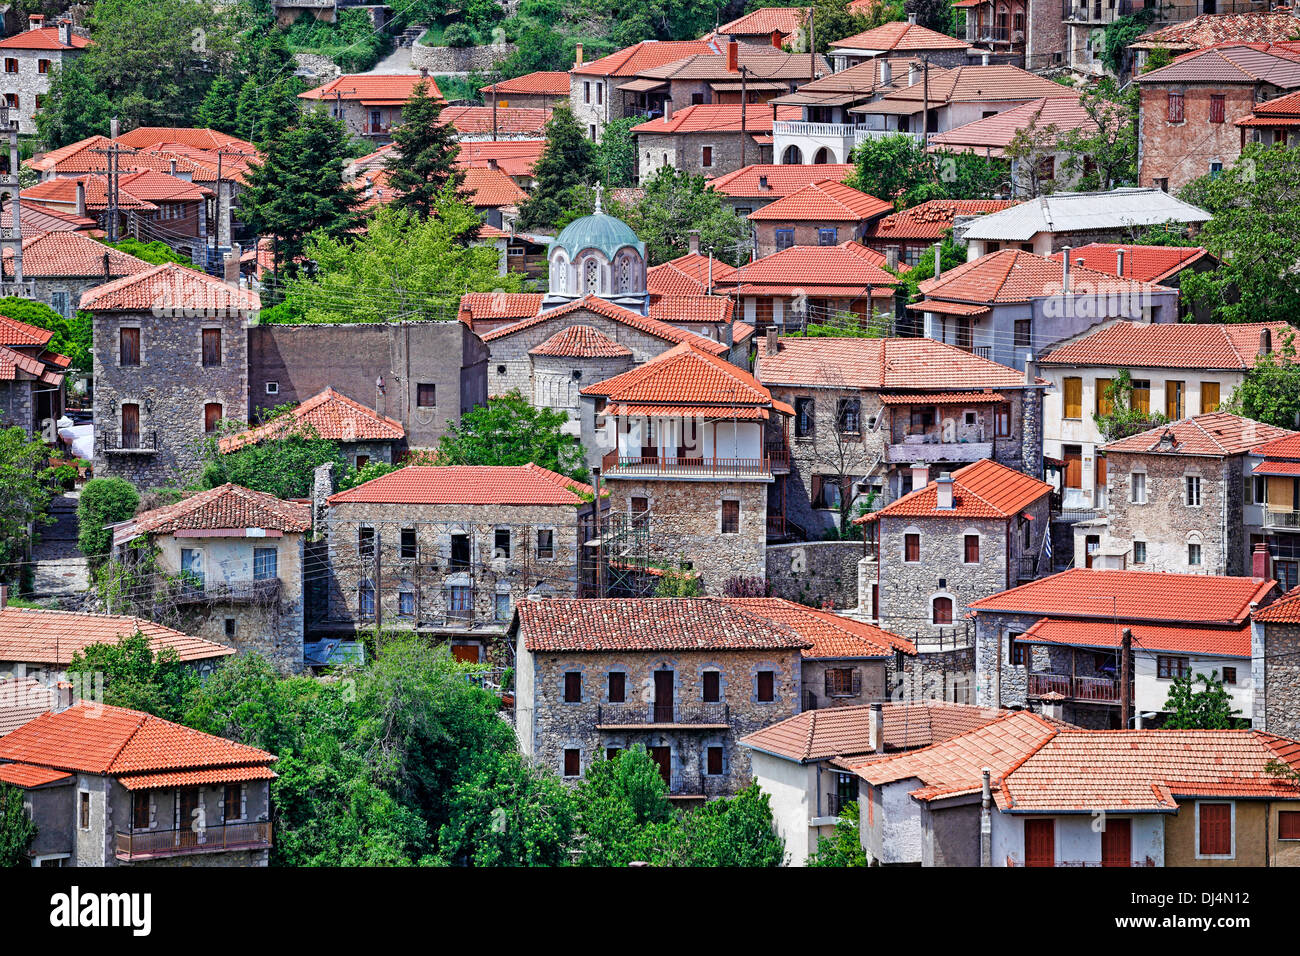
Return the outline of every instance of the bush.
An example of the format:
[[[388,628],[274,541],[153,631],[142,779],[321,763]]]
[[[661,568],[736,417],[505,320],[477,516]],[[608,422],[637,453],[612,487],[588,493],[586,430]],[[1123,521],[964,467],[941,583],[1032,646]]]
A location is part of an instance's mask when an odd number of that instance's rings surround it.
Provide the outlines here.
[[[476,45],[474,34],[470,27],[462,23],[453,23],[446,28],[443,33],[443,45],[450,47],[462,48]]]
[[[139,503],[139,496],[135,486],[122,478],[108,477],[91,479],[83,486],[79,499],[77,513],[79,525],[78,548],[89,558],[92,565],[100,563],[109,553],[112,543],[112,531],[106,525],[126,520],[134,516]]]

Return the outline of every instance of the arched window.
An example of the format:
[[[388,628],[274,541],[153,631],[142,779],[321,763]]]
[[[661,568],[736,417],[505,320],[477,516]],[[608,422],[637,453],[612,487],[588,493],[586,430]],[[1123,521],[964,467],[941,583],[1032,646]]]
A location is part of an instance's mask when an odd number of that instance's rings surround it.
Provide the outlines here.
[[[593,257],[589,257],[585,262],[584,269],[585,271],[584,282],[586,292],[590,294],[597,294],[599,291],[599,262]]]
[[[799,148],[795,145],[791,145],[786,148],[782,155],[781,164],[796,165],[802,164],[803,160],[802,154]]]
[[[624,255],[621,259],[619,273],[619,291],[626,293],[632,291],[632,266],[630,256]]]
[[[944,624],[952,624],[953,620],[953,602],[951,598],[947,597],[937,597],[933,599],[932,608],[932,623],[937,625]]]
[[[833,163],[834,157],[827,148],[823,147],[816,152],[812,163],[818,165]]]
[[[568,265],[567,258],[561,254],[557,254],[552,263],[552,287],[555,292],[560,293],[567,293],[568,289]]]

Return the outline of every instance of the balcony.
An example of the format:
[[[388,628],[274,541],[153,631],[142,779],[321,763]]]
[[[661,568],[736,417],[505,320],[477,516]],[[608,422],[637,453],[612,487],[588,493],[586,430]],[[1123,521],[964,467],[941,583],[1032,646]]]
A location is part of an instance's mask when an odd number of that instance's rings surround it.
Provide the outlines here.
[[[922,144],[925,139],[921,133],[898,130],[881,130],[865,128],[856,128],[854,134],[854,145],[856,146],[870,140],[878,140],[896,136],[908,136]]]
[[[1120,699],[1119,682],[1110,678],[1078,677],[1048,673],[1032,673],[1028,675],[1028,696],[1039,697],[1052,693],[1059,694],[1070,700],[1099,703],[1118,704]]]
[[[6,281],[0,283],[0,297],[12,297],[30,299],[35,298],[35,291],[34,280],[25,280],[21,282]],[[11,228],[0,229],[0,239],[6,239],[14,232]]]
[[[938,441],[936,435],[928,434],[903,435],[903,442],[891,443],[888,447],[888,460],[894,464],[913,462],[974,462],[984,458],[991,458],[993,454],[993,443],[984,441],[966,441],[948,442]]]
[[[788,474],[790,470],[790,451],[788,445],[781,443],[769,443],[764,446],[764,455],[770,463],[771,473],[776,474]]]
[[[1300,511],[1273,511],[1266,508],[1264,512],[1264,527],[1282,530],[1300,530]]]
[[[182,580],[180,588],[173,600],[178,604],[215,603],[238,604],[272,604],[280,598],[281,584],[279,578],[251,579],[208,583],[205,579],[197,578],[191,573]]]
[[[155,431],[150,431],[125,434],[107,429],[102,429],[102,448],[105,453],[138,454],[153,454],[158,450],[157,435]]]
[[[267,849],[271,847],[272,825],[269,821],[247,823],[238,823],[194,829],[167,830],[134,832],[117,831],[115,854],[118,861],[131,862],[205,853]]]
[[[363,130],[363,135],[374,136],[386,136],[390,134],[391,129],[391,125],[374,123],[366,123]]]
[[[680,772],[673,772],[667,782],[669,799],[675,801],[705,800],[712,796],[722,796],[730,792],[728,775],[686,775]]]
[[[686,728],[700,730],[729,730],[729,705],[718,702],[677,703],[638,702],[630,703],[600,704],[597,709],[597,731],[619,731],[674,728]]]
[[[663,456],[647,457],[622,456],[610,451],[602,460],[602,473],[604,477],[687,479],[731,479],[770,480],[773,473],[773,463],[769,457],[756,458],[668,457]],[[789,470],[787,452],[785,471]]]

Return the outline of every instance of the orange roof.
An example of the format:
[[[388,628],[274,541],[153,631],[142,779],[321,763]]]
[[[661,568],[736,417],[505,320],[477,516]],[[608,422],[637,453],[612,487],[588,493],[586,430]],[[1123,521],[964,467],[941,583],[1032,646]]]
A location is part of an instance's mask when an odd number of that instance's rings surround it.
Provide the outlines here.
[[[464,178],[463,191],[471,204],[477,208],[509,206],[518,204],[527,198],[527,194],[502,170],[476,166],[464,169]]]
[[[698,253],[688,253],[646,270],[646,288],[652,294],[700,294],[707,293],[711,268],[713,284],[734,272],[734,267],[720,260]]]
[[[862,221],[883,215],[893,210],[892,204],[833,180],[824,180],[810,184],[751,213],[748,218],[755,221],[801,221],[806,220],[829,221]]]
[[[488,166],[495,160],[499,169],[512,177],[531,177],[534,167],[545,147],[545,139],[520,139],[491,141],[461,141],[456,163],[463,168],[475,166]]]
[[[920,25],[903,21],[894,21],[831,43],[829,49],[849,49],[856,50],[906,52],[936,50],[960,50],[971,49],[966,42],[935,31]]]
[[[683,295],[667,294],[652,294],[648,312],[650,318],[670,324],[693,323],[727,324],[732,320],[735,302],[727,296],[692,294]]]
[[[65,51],[75,49],[83,49],[91,44],[90,40],[73,32],[70,37],[70,44],[66,44],[60,39],[58,26],[31,29],[0,40],[0,49]]]
[[[687,342],[699,349],[718,354],[728,351],[725,345],[673,326],[659,320],[630,311],[594,295],[587,295],[566,305],[558,307],[486,333],[482,336],[483,342],[492,341],[555,319],[561,319],[579,311],[589,311],[658,338],[676,343]]]
[[[1137,280],[1157,283],[1182,271],[1208,254],[1204,247],[1175,247],[1106,243],[1093,243],[1070,250],[1072,265],[1081,262],[1085,267],[1118,276],[1118,251],[1124,251],[1123,276]],[[1057,252],[1050,257],[1060,262],[1063,252]]]
[[[106,210],[108,206],[108,179],[102,175],[89,174],[85,176],[50,179],[23,190],[20,195],[23,200],[39,203],[57,203],[74,207],[77,199],[77,184],[83,184],[85,192],[85,206],[87,210]],[[118,192],[117,201],[119,208],[146,211],[156,210],[158,206],[122,187]]]
[[[777,198],[788,195],[813,183],[826,180],[842,181],[855,170],[854,164],[822,164],[818,165],[772,164],[751,164],[708,181],[710,187],[729,196],[737,198]]]
[[[328,498],[329,505],[356,503],[503,505],[576,505],[595,492],[590,486],[530,463],[522,466],[406,466]]]
[[[875,626],[826,611],[817,610],[780,598],[767,597],[763,598],[713,598],[743,608],[750,613],[785,624],[813,644],[802,651],[804,658],[823,659],[877,658],[892,655],[896,650],[911,654],[917,653],[914,644],[898,635]]]
[[[462,314],[468,311],[468,323],[472,330],[476,322],[507,320],[512,323],[522,319],[535,318],[539,313],[544,295],[540,293],[492,293],[466,293],[460,300],[459,309]]]
[[[538,355],[589,358],[604,357],[631,357],[632,353],[630,349],[613,341],[594,327],[586,325],[574,325],[561,330],[553,335],[540,345],[528,351],[530,355]]]
[[[246,766],[242,767],[221,767],[213,769],[136,774],[119,777],[118,781],[128,790],[141,790],[232,783],[275,779],[277,775],[267,766]]]
[[[5,316],[0,314],[0,345],[20,347],[31,346],[42,346],[47,344],[53,336],[53,332]]]
[[[1237,625],[1220,627],[1194,627],[1179,623],[1174,625],[1154,625],[1138,624],[1126,627],[1132,632],[1134,649],[1155,653],[1197,654],[1232,657],[1251,657],[1251,636],[1249,623],[1243,622]],[[1028,643],[1056,644],[1080,647],[1117,648],[1121,646],[1121,627],[1113,620],[1085,620],[1044,618],[1033,625],[1018,639]]]
[[[20,763],[6,763],[0,765],[0,782],[23,788],[37,787],[60,780],[71,779],[71,774],[61,771]]]
[[[792,295],[798,289],[809,295],[825,294],[857,297],[865,295],[868,286],[872,287],[874,296],[887,299],[900,279],[883,269],[884,255],[853,241],[848,241],[835,246],[793,246],[754,261],[738,268],[717,284],[734,288],[738,295],[755,294]]]
[[[219,450],[224,453],[274,437],[292,425],[306,425],[320,438],[335,441],[396,441],[406,436],[403,425],[395,419],[385,416],[330,387],[299,404],[283,419],[275,419],[257,427],[221,438],[219,442]]]
[[[1225,44],[1187,53],[1176,58],[1166,66],[1134,77],[1135,82],[1146,84],[1197,82],[1252,85],[1259,83],[1268,83],[1284,89],[1293,89],[1300,85],[1300,58],[1290,51],[1262,49],[1249,44]]]
[[[45,370],[43,363],[35,357],[14,350],[6,346],[0,346],[0,381],[13,381],[22,379],[18,372],[24,372],[35,377],[40,377]]]
[[[1248,618],[1251,603],[1260,603],[1275,586],[1275,582],[1243,577],[1122,570],[1074,568],[969,603],[969,609],[979,612],[1021,613],[1111,620],[1114,614],[1122,623],[1132,621],[1238,624]],[[1117,599],[1112,609],[1111,598]]]
[[[702,132],[738,132],[741,127],[742,104],[696,104],[673,112],[671,116],[647,121],[632,128],[633,133],[647,135],[683,134]],[[751,104],[745,112],[745,129],[747,133],[772,133],[774,120],[801,120],[802,108],[795,106],[777,106],[775,118],[771,109],[760,109]]]
[[[1038,361],[1045,365],[1097,365],[1129,367],[1247,370],[1257,362],[1262,332],[1269,331],[1271,348],[1278,348],[1295,329],[1285,322],[1265,323],[1160,323],[1117,321],[1097,328],[1046,353]]]
[[[938,279],[930,278],[920,283],[919,291],[934,298],[984,303],[1019,303],[1062,293],[1063,263],[1021,250],[1002,249],[967,262],[945,273]],[[1077,295],[1111,294],[1124,296],[1172,291],[1165,287],[1116,276],[1072,264],[1070,268],[1070,291]]]
[[[23,240],[22,246],[24,278],[77,276],[92,277],[102,276],[113,277],[137,274],[151,268],[150,264],[133,256],[92,239],[82,232],[61,231],[42,233]],[[4,270],[6,275],[12,275],[13,250],[6,248],[4,252]]]
[[[1276,439],[1285,437],[1300,438],[1300,433],[1280,428],[1224,412],[1213,412],[1165,424],[1105,445],[1104,452],[1225,457],[1251,452]]]
[[[456,106],[444,108],[441,114],[442,121],[454,127],[459,135],[491,133],[494,127],[494,115],[497,132],[504,134],[531,133],[542,136],[552,113],[551,108],[515,107],[500,107]]]
[[[116,615],[10,607],[0,608],[0,660],[66,666],[75,654],[96,643],[115,644],[139,631],[148,638],[155,653],[168,648],[174,649],[181,661],[207,660],[234,654],[233,648],[182,633],[141,618]]]
[[[249,156],[260,155],[252,143],[231,135],[208,128],[142,126],[119,135],[117,142],[126,146],[141,149],[159,144],[177,144],[209,152],[239,152]],[[232,157],[225,157],[229,162]]]
[[[118,179],[119,189],[148,202],[167,202],[196,201],[215,196],[215,191],[155,170],[144,170],[130,175],[119,175]]]
[[[715,45],[705,40],[671,41],[646,40],[596,60],[574,66],[570,72],[580,75],[613,76],[623,77],[632,76],[644,70],[676,61],[691,55],[718,52]]]
[[[922,488],[912,491],[880,510],[854,520],[854,524],[894,517],[986,518],[1007,518],[1016,516],[1024,509],[1052,491],[1052,485],[988,459],[983,459],[951,473],[953,488],[953,506],[948,509],[940,509],[937,504],[937,481],[932,481]]]
[[[196,311],[202,313],[260,310],[260,298],[255,292],[234,288],[218,279],[174,263],[166,263],[141,273],[115,280],[93,288],[82,294],[80,309],[104,311],[152,311],[158,309]]]
[[[499,81],[495,84],[489,84],[481,87],[479,92],[485,94],[544,94],[567,97],[570,92],[570,74],[566,71],[539,71]]]
[[[1055,96],[1070,97],[1076,102],[1078,94],[1050,80],[1010,64],[960,65],[950,69],[931,67],[929,73],[929,101],[931,108],[953,102],[1015,102]],[[921,111],[925,84],[916,83],[888,94],[876,101],[853,107],[851,113],[878,113],[917,112]]]
[[[811,11],[811,7],[768,7],[753,11],[716,28],[714,33],[721,36],[764,36],[776,32],[786,36],[796,33],[805,25]]]
[[[1289,591],[1276,601],[1264,608],[1257,611],[1253,616],[1255,620],[1273,623],[1300,623],[1300,586]]]
[[[824,338],[780,337],[777,355],[768,355],[760,348],[756,373],[760,380],[770,385],[792,385],[908,391],[928,393],[940,388],[947,390],[1021,388],[1025,386],[1024,374],[951,345],[926,338]]]
[[[715,355],[708,354],[687,343],[681,343],[642,365],[609,379],[583,387],[580,394],[602,396],[613,402],[648,403],[663,405],[680,404],[718,406],[719,413],[726,414],[729,407],[747,405],[771,408],[776,406],[770,392],[748,372]]]
[[[868,238],[881,242],[898,241],[937,241],[951,228],[956,217],[979,215],[1000,210],[1016,204],[1013,200],[932,200],[882,218],[871,224],[866,234]]]
[[[176,535],[184,537],[186,532],[218,530],[247,529],[300,533],[310,530],[312,523],[311,508],[308,504],[284,500],[231,483],[227,483],[218,487],[199,492],[170,505],[139,513],[115,533],[114,542],[143,534]]]
[[[1300,459],[1300,435],[1293,434],[1277,438],[1258,446],[1253,449],[1254,454],[1263,456],[1267,458]]]
[[[194,769],[268,765],[277,759],[273,754],[176,724],[142,712],[82,700],[60,713],[45,713],[0,740],[0,758],[59,770],[115,776]]]
[[[935,153],[942,151],[973,152],[981,156],[1005,158],[1005,151],[1019,133],[1032,124],[1038,128],[1055,127],[1055,136],[1062,136],[1069,131],[1078,130],[1085,135],[1095,134],[1097,127],[1096,122],[1083,106],[1072,96],[1053,95],[1043,97],[928,137],[928,152]]]
[[[327,83],[298,95],[305,100],[328,100],[339,99],[377,105],[399,105],[410,99],[416,86],[423,80],[428,84],[428,97],[442,99],[442,94],[434,78],[415,73],[409,74],[382,74],[371,73],[342,75]]]

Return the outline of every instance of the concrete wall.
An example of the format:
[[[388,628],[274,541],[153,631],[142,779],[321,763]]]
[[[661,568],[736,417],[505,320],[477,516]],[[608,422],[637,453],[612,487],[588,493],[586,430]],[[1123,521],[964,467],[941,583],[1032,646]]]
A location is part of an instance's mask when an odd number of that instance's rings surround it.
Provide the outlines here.
[[[803,764],[757,751],[750,751],[751,772],[754,780],[769,797],[775,829],[784,842],[789,866],[804,866],[809,855],[817,850],[816,830],[809,825],[814,813],[816,767]]]
[[[864,847],[871,862],[881,865],[921,864],[922,831],[920,806],[908,794],[922,784],[916,777],[903,780],[882,785],[865,787],[869,792],[868,798],[871,802],[870,824],[864,830]]]
[[[1226,858],[1205,858],[1200,856],[1196,809],[1200,802],[1190,798],[1179,798],[1179,812],[1165,818],[1164,835],[1167,865],[1195,867],[1272,866],[1300,866],[1300,842],[1277,840],[1277,814],[1279,810],[1299,810],[1300,805],[1293,801],[1278,802],[1242,800],[1208,800],[1203,802],[1221,803],[1226,802],[1233,804],[1233,854]]]
[[[921,866],[975,867],[980,865],[980,822],[981,808],[977,798],[974,803],[937,806],[938,801],[925,804],[921,810]]]
[[[1055,825],[1054,846],[1057,865],[1101,864],[1102,819],[1086,813],[1045,817],[1053,820]],[[1125,814],[1131,821],[1131,853],[1133,862],[1143,865],[1181,865],[1171,853],[1166,861],[1167,827],[1173,816],[1165,814]],[[1040,814],[1006,814],[995,809],[992,815],[993,866],[1025,866],[1024,828],[1026,820],[1046,818]],[[1172,852],[1172,841],[1167,842]]]

